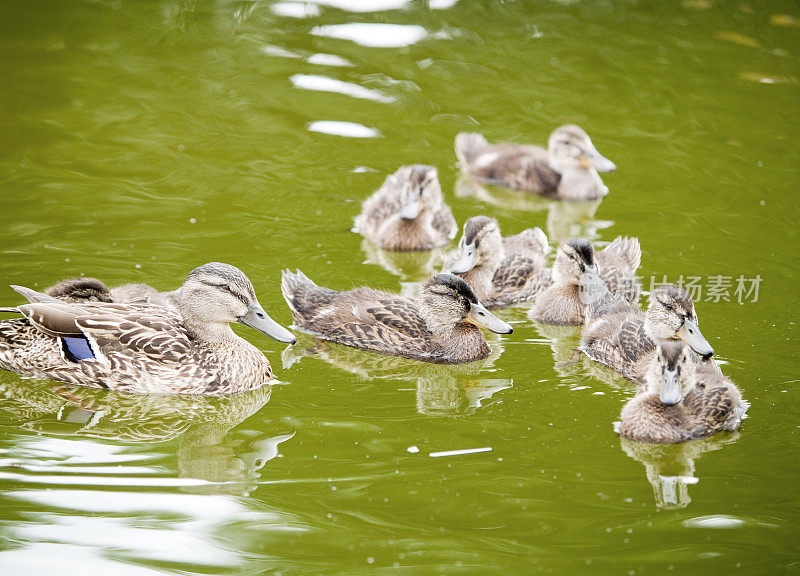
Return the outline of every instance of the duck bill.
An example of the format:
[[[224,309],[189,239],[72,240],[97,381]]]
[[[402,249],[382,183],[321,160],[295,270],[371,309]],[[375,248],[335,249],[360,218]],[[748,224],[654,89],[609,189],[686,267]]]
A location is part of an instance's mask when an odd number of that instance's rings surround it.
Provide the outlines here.
[[[460,255],[450,268],[450,272],[454,274],[462,274],[467,272],[475,266],[477,259],[477,252],[474,244],[467,244],[463,249]]]
[[[296,343],[296,337],[288,330],[270,318],[260,305],[253,303],[250,307],[248,313],[237,319],[239,323],[246,325],[280,342],[292,344]]]
[[[409,198],[408,200],[401,209],[399,213],[400,218],[404,220],[412,220],[418,217],[422,208],[419,192],[413,194],[409,194]]]
[[[498,334],[509,334],[513,332],[513,328],[508,324],[492,314],[480,303],[473,303],[466,318],[466,322]]]
[[[680,402],[682,396],[681,394],[679,378],[676,370],[666,370],[663,376],[660,392],[660,399],[663,404],[670,406],[674,405]]]
[[[702,334],[696,322],[688,319],[686,319],[681,327],[677,332],[677,336],[695,351],[699,355],[705,359],[709,358],[714,355],[714,350]]]
[[[596,153],[596,156],[591,157],[589,161],[594,168],[598,172],[611,172],[616,170],[616,165],[611,161],[598,153]]]

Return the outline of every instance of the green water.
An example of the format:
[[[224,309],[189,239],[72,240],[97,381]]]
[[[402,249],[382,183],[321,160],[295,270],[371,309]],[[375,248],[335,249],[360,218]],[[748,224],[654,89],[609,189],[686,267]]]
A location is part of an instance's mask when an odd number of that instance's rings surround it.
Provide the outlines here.
[[[496,355],[482,364],[449,369],[316,344],[306,336],[288,350],[242,326],[238,331],[266,352],[281,382],[252,394],[224,400],[130,398],[38,383],[0,372],[0,569],[7,574],[528,574],[779,574],[800,572],[800,478],[797,310],[800,300],[797,255],[800,95],[800,9],[795,2],[452,2],[331,0],[327,2],[2,2],[0,3],[0,209],[1,282],[42,288],[65,276],[94,275],[113,285],[137,280],[173,289],[193,266],[215,259],[237,265],[249,275],[266,310],[279,322],[291,322],[279,290],[280,269],[297,267],[322,284],[342,289],[361,284],[408,292],[430,264],[420,257],[377,254],[349,229],[362,201],[402,163],[437,165],[442,187],[458,221],[483,212],[496,217],[508,235],[538,224],[556,241],[579,233],[605,243],[620,234],[640,237],[645,291],[652,278],[732,278],[725,301],[697,300],[701,328],[752,406],[740,433],[658,450],[621,443],[612,426],[632,390],[584,361],[568,363],[576,335],[533,326],[522,307],[499,312],[515,333],[491,339]],[[612,192],[600,205],[583,212],[494,190],[476,191],[460,183],[452,143],[457,131],[479,130],[492,140],[544,143],[552,127],[569,122],[579,123],[619,169],[603,179]],[[761,278],[757,302],[734,293],[739,278]],[[364,137],[334,135],[325,121],[354,123]],[[434,458],[430,452],[486,447],[492,451]],[[330,27],[355,23],[392,24],[399,28]],[[13,291],[3,288],[2,305],[20,302]]]

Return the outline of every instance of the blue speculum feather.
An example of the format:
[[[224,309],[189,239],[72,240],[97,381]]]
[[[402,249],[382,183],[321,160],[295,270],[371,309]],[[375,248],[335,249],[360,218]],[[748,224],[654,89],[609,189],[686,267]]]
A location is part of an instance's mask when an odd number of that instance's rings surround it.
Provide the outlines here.
[[[95,357],[86,338],[76,337],[64,337],[62,340],[65,350],[68,356],[72,356],[77,361],[88,359],[94,359]]]

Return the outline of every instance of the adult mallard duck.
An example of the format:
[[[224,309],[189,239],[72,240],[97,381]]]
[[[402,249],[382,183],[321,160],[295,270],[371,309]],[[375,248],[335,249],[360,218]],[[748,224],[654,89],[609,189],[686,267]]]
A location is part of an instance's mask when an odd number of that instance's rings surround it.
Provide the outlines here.
[[[466,281],[480,302],[488,308],[500,308],[530,299],[550,282],[549,271],[545,270],[545,257],[549,249],[547,237],[540,228],[528,229],[516,235],[503,238],[497,220],[484,216],[477,216],[468,220],[464,225],[458,249],[447,256],[442,271],[458,275]]]
[[[588,306],[586,323],[581,338],[581,350],[591,359],[607,366],[632,381],[642,383],[646,369],[655,354],[656,346],[662,342],[683,340],[698,356],[692,356],[699,362],[698,355],[707,361],[714,354],[714,350],[699,330],[699,321],[690,295],[678,285],[660,286],[651,293],[649,306],[646,312],[617,298],[609,298]],[[710,362],[709,367],[715,368],[716,364]]]
[[[45,290],[44,294],[65,302],[79,303],[84,302],[145,302],[170,307],[177,310],[180,287],[174,291],[162,292],[146,284],[139,283],[122,285],[114,288],[110,288],[100,280],[90,277],[79,277],[62,280]],[[35,294],[28,294],[35,298]]]
[[[559,247],[552,271],[552,285],[537,296],[529,317],[540,323],[555,325],[579,325],[585,322],[587,304],[609,292],[631,302],[638,300],[640,289],[635,273],[641,262],[641,251],[638,239],[619,236],[600,252],[595,251],[591,243],[584,239],[572,239]]]
[[[125,390],[138,393],[166,393],[223,395],[256,388],[273,378],[269,362],[259,350],[235,334],[229,326],[230,321],[243,323],[279,341],[293,343],[296,337],[270,319],[259,304],[249,279],[235,267],[220,263],[209,263],[191,271],[181,290],[177,312],[165,307],[146,303],[119,303],[97,302],[69,303],[22,288],[17,289],[33,303],[0,310],[20,314],[25,318],[0,321],[0,367],[22,375],[102,388]]]
[[[363,287],[341,292],[318,286],[298,270],[295,274],[287,270],[282,274],[282,292],[299,329],[337,343],[362,349],[436,363],[458,364],[486,358],[492,352],[478,327],[502,334],[512,333],[512,327],[491,314],[479,301],[464,280],[450,274],[439,274],[426,281],[420,288],[420,296],[415,299]]]
[[[722,430],[732,431],[738,429],[749,405],[743,400],[737,387],[720,373],[704,365],[698,365],[692,360],[693,354],[682,342],[667,341],[659,344],[645,374],[645,387],[622,408],[619,435],[630,440],[655,443],[677,443],[708,436]]]
[[[364,202],[362,213],[356,220],[355,229],[385,250],[400,251],[426,251],[445,244],[454,238],[457,232],[457,224],[448,206],[444,203],[436,169],[428,165],[403,166],[387,178],[381,188]]]
[[[455,140],[455,150],[463,171],[483,182],[523,191],[554,199],[573,201],[586,201],[595,200],[606,195],[608,191],[597,172],[609,172],[616,168],[615,164],[600,154],[595,148],[587,134],[579,126],[565,125],[554,130],[549,139],[548,150],[535,146],[510,143],[490,144],[482,135],[474,133],[459,133]]]

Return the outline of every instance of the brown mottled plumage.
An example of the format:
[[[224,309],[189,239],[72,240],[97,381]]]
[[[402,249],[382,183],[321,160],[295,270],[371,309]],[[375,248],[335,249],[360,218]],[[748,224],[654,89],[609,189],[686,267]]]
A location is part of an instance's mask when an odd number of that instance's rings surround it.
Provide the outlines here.
[[[419,298],[413,299],[364,287],[341,292],[318,286],[298,270],[295,274],[287,270],[282,274],[282,291],[298,328],[331,341],[353,347],[430,362],[457,364],[486,358],[491,351],[478,326],[500,333],[511,333],[511,327],[489,313],[479,302],[470,288],[461,278],[448,274],[435,275],[421,286]]]
[[[732,431],[738,429],[749,405],[742,397],[737,387],[720,373],[704,365],[697,365],[693,360],[694,354],[681,342],[667,341],[660,344],[650,362],[645,377],[645,388],[626,404],[622,411],[619,432],[622,437],[630,440],[655,443],[677,443],[708,436],[722,430]]]
[[[503,143],[492,145],[479,133],[459,133],[455,140],[455,150],[463,170],[481,181],[560,200],[587,201],[602,198],[608,191],[597,173],[616,169],[615,165],[599,154],[586,133],[576,125],[565,125],[556,129],[550,136],[547,151],[537,146]]]
[[[21,314],[24,318],[0,322],[0,367],[27,376],[52,379],[75,384],[140,393],[228,394],[256,388],[273,378],[270,364],[260,351],[232,332],[229,322],[244,323],[280,341],[294,342],[293,335],[270,319],[259,305],[250,282],[242,272],[228,264],[210,263],[195,269],[189,274],[181,292],[178,312],[165,307],[146,303],[64,302],[42,294],[28,299],[33,303],[1,310]]]
[[[110,289],[100,280],[89,277],[80,277],[69,279],[64,279],[44,291],[44,294],[65,302],[79,303],[84,302],[131,302],[150,303],[163,306],[167,306],[177,310],[179,289],[167,292],[162,292],[146,284],[126,284]]]
[[[699,331],[698,320],[692,300],[688,293],[677,285],[660,286],[651,293],[648,310],[644,312],[620,299],[611,297],[588,309],[586,322],[581,339],[581,349],[589,358],[607,366],[633,382],[642,382],[646,368],[652,360],[657,344],[670,340],[684,340],[699,355],[709,359],[714,350]],[[715,363],[709,361],[709,368],[718,370]]]
[[[454,238],[457,232],[457,226],[449,207],[444,203],[436,169],[429,166],[416,165],[402,167],[387,178],[381,188],[364,202],[361,215],[356,219],[356,230],[385,250],[402,251],[420,251],[429,250],[445,244]]]
[[[516,235],[503,238],[496,220],[485,216],[476,216],[465,222],[458,249],[447,255],[442,271],[454,273],[464,279],[481,302],[488,308],[500,308],[531,299],[550,282],[549,270],[545,270],[545,257],[549,248],[546,235],[540,228],[528,229]]]
[[[554,325],[579,325],[585,322],[587,305],[601,298],[607,291],[629,302],[634,302],[638,299],[640,287],[635,275],[641,261],[641,252],[637,238],[618,237],[601,251],[596,252],[590,242],[584,239],[572,239],[559,247],[552,271],[552,285],[537,296],[529,317],[540,323]]]

